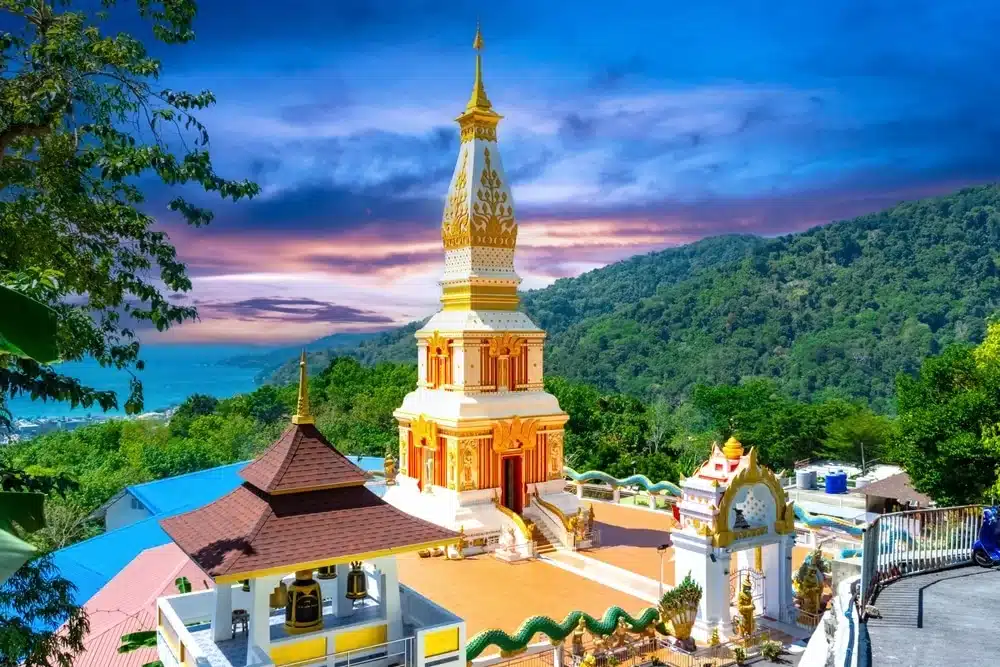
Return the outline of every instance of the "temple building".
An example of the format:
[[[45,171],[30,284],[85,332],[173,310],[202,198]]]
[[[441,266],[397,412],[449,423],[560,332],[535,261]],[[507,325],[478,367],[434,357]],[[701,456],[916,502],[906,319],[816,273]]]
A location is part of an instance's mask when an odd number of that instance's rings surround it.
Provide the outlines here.
[[[299,401],[291,423],[278,440],[239,473],[244,482],[232,492],[201,508],[160,521],[168,535],[214,583],[214,588],[157,600],[158,651],[164,666],[205,665],[216,667],[298,664],[335,665],[348,657],[380,667],[402,663],[415,666],[464,664],[465,622],[398,582],[396,554],[447,547],[460,539],[456,533],[410,515],[383,501],[365,485],[369,476],[336,450],[315,427],[309,406],[304,352],[300,362]]]
[[[572,515],[580,509],[576,496],[563,491],[563,428],[568,419],[555,398],[543,389],[543,342],[546,334],[518,309],[518,278],[513,261],[518,231],[509,184],[503,170],[496,132],[502,116],[495,111],[483,85],[482,38],[477,28],[475,76],[472,93],[464,112],[457,117],[461,140],[456,166],[446,199],[442,224],[444,255],[441,308],[417,333],[418,386],[394,413],[399,425],[399,477],[384,499],[409,512],[469,536],[473,547],[486,536],[517,531],[517,541],[527,540],[521,515],[549,507],[548,514]]]

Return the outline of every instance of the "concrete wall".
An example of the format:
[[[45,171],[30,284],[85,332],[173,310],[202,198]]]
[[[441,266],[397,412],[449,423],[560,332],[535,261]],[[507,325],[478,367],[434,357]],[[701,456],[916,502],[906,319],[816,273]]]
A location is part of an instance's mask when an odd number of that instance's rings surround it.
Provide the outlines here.
[[[105,517],[105,530],[110,531],[127,526],[152,516],[151,512],[129,493],[127,492],[108,507]]]

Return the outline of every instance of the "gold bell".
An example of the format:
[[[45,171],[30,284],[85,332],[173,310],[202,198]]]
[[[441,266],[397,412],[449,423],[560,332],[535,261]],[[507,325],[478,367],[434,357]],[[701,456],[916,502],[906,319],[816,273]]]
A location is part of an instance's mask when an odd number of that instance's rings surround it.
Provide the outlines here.
[[[324,580],[329,580],[337,578],[336,570],[336,566],[324,566],[318,568],[317,573],[317,579]]]
[[[356,561],[351,563],[351,571],[348,573],[346,598],[353,601],[364,600],[367,596],[367,578],[363,570],[361,561]]]
[[[276,586],[274,590],[269,596],[269,606],[272,608],[284,608],[287,604],[287,585],[282,581]]]

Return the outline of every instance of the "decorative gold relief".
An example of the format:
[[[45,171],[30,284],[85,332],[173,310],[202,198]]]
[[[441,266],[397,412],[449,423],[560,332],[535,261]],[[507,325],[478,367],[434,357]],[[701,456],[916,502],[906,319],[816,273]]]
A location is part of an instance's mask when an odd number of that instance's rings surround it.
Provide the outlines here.
[[[787,496],[776,475],[769,469],[758,464],[756,448],[751,448],[747,457],[747,466],[731,480],[721,499],[717,521],[717,530],[712,538],[715,547],[725,547],[737,540],[756,536],[767,533],[767,528],[738,531],[731,530],[728,524],[730,509],[740,488],[760,483],[767,487],[773,497],[776,510],[774,528],[775,534],[788,534],[794,529],[794,514],[793,503],[787,500]]]
[[[515,357],[520,355],[522,347],[526,342],[525,338],[516,336],[509,332],[508,331],[489,339],[489,353],[491,357],[495,357],[510,356]]]
[[[454,490],[458,487],[457,480],[457,455],[456,450],[457,448],[455,440],[451,440],[448,444],[447,487]]]
[[[484,148],[484,164],[480,177],[481,188],[476,191],[477,202],[473,203],[471,215],[473,245],[514,248],[516,241],[517,229],[508,195],[503,189],[503,184],[497,171],[492,167],[490,148]]]
[[[450,358],[451,352],[449,344],[451,340],[440,335],[439,331],[435,330],[431,336],[427,339],[427,343],[429,354],[432,358],[437,357]]]
[[[437,426],[435,422],[427,419],[425,415],[421,414],[410,422],[410,428],[413,435],[413,441],[415,446],[431,449],[436,449],[437,445]]]
[[[462,455],[462,469],[460,487],[460,491],[474,490],[478,488],[478,463],[477,459],[478,451],[478,439],[460,439],[460,444]]]
[[[448,197],[442,222],[442,233],[445,250],[470,245],[471,241],[468,206],[467,179],[466,172],[468,157],[468,149],[462,149],[460,155],[459,169],[455,183]]]
[[[511,420],[496,422],[493,426],[493,448],[496,453],[503,453],[513,451],[533,449],[536,445],[537,419],[527,419],[522,421],[519,417],[515,416]]]
[[[408,474],[408,453],[409,431],[401,426],[399,432],[399,453],[400,469]]]
[[[561,432],[551,432],[547,434],[548,456],[548,480],[555,480],[563,478],[563,446],[564,434]]]
[[[497,138],[495,126],[491,126],[476,124],[468,124],[461,127],[460,133],[461,143],[471,142],[474,139],[496,142]]]

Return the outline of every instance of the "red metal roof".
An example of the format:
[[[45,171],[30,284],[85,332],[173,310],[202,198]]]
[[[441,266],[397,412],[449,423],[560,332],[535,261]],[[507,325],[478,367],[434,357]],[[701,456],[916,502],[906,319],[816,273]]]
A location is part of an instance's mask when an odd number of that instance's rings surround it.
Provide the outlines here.
[[[239,473],[243,479],[264,492],[279,494],[341,486],[362,485],[368,479],[365,473],[333,447],[313,424],[292,424],[283,433],[279,439]]]
[[[156,629],[156,599],[161,596],[178,594],[174,581],[181,576],[187,577],[194,591],[212,587],[212,583],[181,549],[175,543],[144,550],[88,601],[84,605],[90,624],[89,631],[83,640],[84,651],[73,658],[74,667],[138,667],[158,659],[156,648],[146,648],[125,654],[117,653],[123,634]]]

